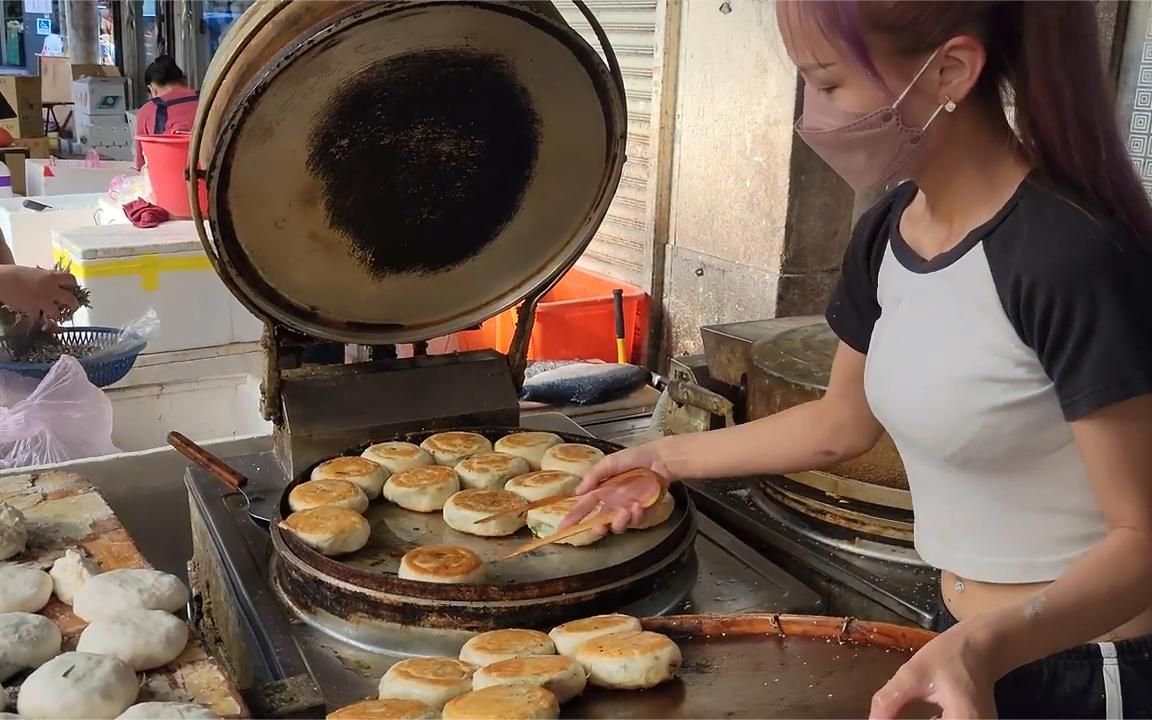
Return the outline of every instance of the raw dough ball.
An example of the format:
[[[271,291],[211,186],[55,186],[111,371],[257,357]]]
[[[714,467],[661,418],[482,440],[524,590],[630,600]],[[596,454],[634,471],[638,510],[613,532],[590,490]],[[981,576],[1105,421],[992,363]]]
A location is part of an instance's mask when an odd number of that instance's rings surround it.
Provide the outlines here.
[[[39,612],[48,602],[52,593],[52,580],[48,574],[35,568],[11,564],[0,565],[0,613],[19,612]]]
[[[527,524],[532,533],[538,537],[545,538],[555,534],[559,525],[568,514],[580,498],[570,497],[546,506],[530,510],[527,514]],[[555,544],[565,544],[579,547],[593,544],[604,538],[594,530],[586,530],[564,539],[560,540]]]
[[[474,455],[461,461],[455,467],[462,489],[503,489],[507,481],[516,476],[529,472],[528,462],[522,458],[503,453],[494,452]]]
[[[526,460],[534,471],[541,469],[541,460],[548,449],[562,443],[562,439],[553,433],[543,432],[520,432],[507,435],[497,441],[493,447],[496,451],[518,456]]]
[[[173,575],[150,569],[120,569],[103,573],[89,579],[75,594],[73,608],[75,615],[89,622],[102,618],[113,617],[127,609],[138,608],[176,613],[188,605],[189,591],[182,581]]]
[[[67,549],[64,556],[54,562],[49,572],[53,585],[54,592],[60,601],[71,606],[77,590],[92,577],[100,573],[99,568],[95,562],[87,558],[76,550]]]
[[[167,612],[156,610],[130,609],[112,617],[98,619],[90,623],[81,633],[77,646],[78,651],[117,657],[132,666],[135,671],[144,671],[164,666],[176,659],[183,651],[188,641],[188,626],[183,620]]]
[[[292,533],[303,543],[320,554],[327,556],[335,556],[359,551],[367,544],[371,533],[370,524],[360,513],[343,508],[331,507],[322,507],[293,513],[279,523],[280,528]]]
[[[473,679],[473,689],[478,690],[488,687],[508,685],[531,685],[543,688],[553,693],[561,704],[565,703],[581,694],[586,686],[587,678],[583,667],[572,658],[559,655],[548,655],[544,656],[530,656],[497,662],[478,670]]]
[[[369,504],[368,497],[360,487],[345,480],[311,480],[299,484],[290,491],[288,501],[290,509],[295,512],[323,507],[339,507],[362,513],[367,509]]]
[[[521,475],[512,479],[506,484],[505,489],[522,497],[529,502],[533,502],[559,495],[568,495],[574,491],[581,481],[580,477],[563,471],[543,470]]]
[[[23,612],[0,614],[0,681],[6,680],[20,671],[27,669],[35,669],[60,653],[62,641],[61,632],[56,624],[44,616]]]
[[[310,480],[342,480],[352,483],[360,488],[369,500],[379,497],[382,487],[390,472],[377,463],[361,457],[337,457],[322,463],[314,468],[310,476]]]
[[[7,560],[23,552],[26,548],[27,538],[26,520],[20,510],[0,501],[0,561]]]
[[[473,551],[465,547],[446,545],[431,545],[416,548],[406,553],[401,560],[398,575],[401,579],[447,584],[467,584],[480,582],[485,574],[485,566],[483,560]]]
[[[415,444],[397,441],[380,443],[370,446],[362,453],[362,457],[377,463],[391,473],[434,464],[432,455]]]
[[[628,631],[597,637],[582,644],[575,653],[575,659],[588,671],[590,683],[598,687],[613,689],[647,689],[674,678],[680,669],[682,658],[680,649],[670,638],[657,633],[645,631]]]
[[[385,498],[405,509],[418,512],[433,512],[441,510],[448,499],[460,489],[459,480],[453,468],[441,465],[414,468],[396,473],[386,481],[382,492]]]
[[[118,716],[117,720],[220,720],[219,716],[203,706],[191,703],[179,702],[147,702],[134,705]]]
[[[542,688],[529,685],[491,687],[465,694],[452,700],[445,706],[442,716],[443,720],[554,720],[559,717],[559,704],[556,697],[550,692]]]
[[[367,700],[347,706],[328,714],[325,720],[436,720],[439,716],[438,711],[425,703],[408,699],[394,699],[378,700]]]
[[[18,698],[18,714],[28,719],[72,720],[109,719],[116,718],[136,701],[139,689],[137,677],[129,665],[114,657],[80,652],[69,652],[52,659],[33,672],[22,684]]]
[[[451,658],[413,658],[398,662],[389,668],[380,681],[378,690],[380,699],[407,699],[419,701],[439,710],[451,699],[471,690],[473,675],[477,668],[472,664]]]
[[[463,490],[451,496],[444,505],[444,521],[450,527],[460,532],[485,537],[499,537],[513,534],[525,525],[524,515],[509,515],[487,522],[477,522],[498,512],[527,507],[527,502],[519,496],[505,490]]]
[[[553,655],[557,652],[552,641],[546,634],[535,630],[521,629],[502,629],[479,634],[466,642],[460,651],[460,659],[478,666],[483,667],[499,661],[529,656],[546,655]]]
[[[574,443],[564,443],[549,448],[545,453],[541,461],[541,469],[564,471],[582,477],[606,456],[598,449],[589,445]]]
[[[493,447],[490,441],[483,436],[476,433],[455,431],[438,433],[430,436],[421,443],[420,447],[430,453],[437,464],[452,467],[467,457],[481,453],[493,451]]]
[[[555,644],[558,653],[567,656],[574,656],[577,649],[584,643],[595,638],[619,632],[640,631],[642,626],[639,620],[631,616],[620,614],[606,614],[568,622],[552,629],[548,634]]]
[[[632,525],[630,528],[640,530],[655,527],[667,521],[671,516],[675,508],[675,500],[670,492],[664,491],[655,505],[645,510],[639,522]]]

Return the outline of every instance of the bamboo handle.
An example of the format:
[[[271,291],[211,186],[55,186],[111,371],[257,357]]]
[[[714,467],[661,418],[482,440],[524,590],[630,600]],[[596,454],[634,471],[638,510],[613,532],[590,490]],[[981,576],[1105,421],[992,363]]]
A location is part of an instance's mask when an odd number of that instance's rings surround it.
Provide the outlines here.
[[[498,561],[509,559],[554,543],[588,530],[609,526],[612,521],[612,513],[597,513],[579,523],[564,530],[546,537],[532,540],[518,547],[510,553],[498,559]]]

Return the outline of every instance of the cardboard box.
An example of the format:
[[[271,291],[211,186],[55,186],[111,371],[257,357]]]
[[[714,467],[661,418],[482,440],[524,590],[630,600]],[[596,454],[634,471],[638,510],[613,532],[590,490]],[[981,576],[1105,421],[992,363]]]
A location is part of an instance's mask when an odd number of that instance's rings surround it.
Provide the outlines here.
[[[40,78],[36,76],[0,76],[0,93],[16,113],[15,118],[0,121],[0,125],[15,137],[41,137],[45,134],[42,111]]]
[[[100,77],[105,78],[120,77],[122,73],[113,65],[72,64],[68,57],[58,57],[40,56],[41,99],[43,103],[72,103],[72,82],[85,77]]]
[[[118,116],[123,118],[127,109],[126,84],[124,78],[105,78],[87,77],[72,82],[72,99],[75,114]]]
[[[8,166],[10,173],[13,193],[17,195],[27,195],[27,176],[26,159],[47,158],[51,153],[50,139],[45,137],[16,139],[10,148],[0,148],[0,159]]]

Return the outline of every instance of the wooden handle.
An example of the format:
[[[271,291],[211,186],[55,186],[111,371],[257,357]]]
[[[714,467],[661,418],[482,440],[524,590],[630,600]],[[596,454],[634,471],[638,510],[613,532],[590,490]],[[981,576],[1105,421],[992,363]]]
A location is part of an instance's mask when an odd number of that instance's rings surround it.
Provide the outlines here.
[[[591,515],[581,522],[557,533],[530,541],[518,547],[508,554],[497,560],[506,560],[557,542],[585,531],[609,526],[612,522],[612,513],[601,513]]]
[[[206,450],[178,432],[172,430],[167,437],[168,443],[176,450],[194,464],[207,472],[215,478],[234,490],[241,490],[247,483],[246,477],[226,464],[223,460]]]

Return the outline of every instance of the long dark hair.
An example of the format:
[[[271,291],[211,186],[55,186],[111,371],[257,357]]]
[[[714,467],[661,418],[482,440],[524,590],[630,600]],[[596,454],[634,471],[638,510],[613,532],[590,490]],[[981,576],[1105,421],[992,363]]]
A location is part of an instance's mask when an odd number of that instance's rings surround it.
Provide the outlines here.
[[[177,64],[173,57],[165,54],[157,57],[145,70],[144,79],[146,84],[162,87],[186,83],[186,77],[184,72]]]
[[[864,38],[878,35],[898,53],[912,55],[929,53],[956,35],[971,35],[985,42],[987,59],[978,90],[1002,108],[1011,101],[1015,126],[1025,160],[1097,213],[1126,225],[1143,239],[1152,242],[1152,209],[1122,140],[1099,41],[1093,0],[1031,0],[1003,1],[959,0],[810,0],[788,4],[814,18],[823,32],[875,78],[880,78]]]

